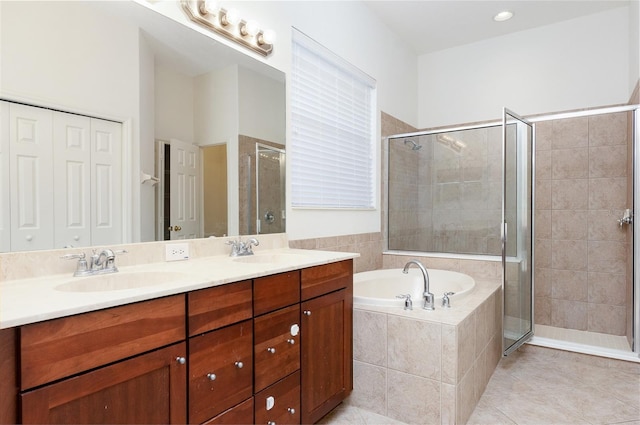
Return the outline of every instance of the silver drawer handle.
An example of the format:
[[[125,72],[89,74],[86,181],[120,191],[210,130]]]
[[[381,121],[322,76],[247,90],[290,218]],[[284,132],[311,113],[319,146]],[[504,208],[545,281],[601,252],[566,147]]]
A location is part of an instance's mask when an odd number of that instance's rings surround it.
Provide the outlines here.
[[[272,421],[268,421],[267,424],[268,425],[276,425],[276,422]]]
[[[311,311],[307,310],[304,310],[303,313],[304,315],[309,316],[311,315]]]
[[[272,354],[274,354],[276,351],[277,350],[273,347],[269,347],[268,349],[267,347],[267,351]]]
[[[295,340],[293,339],[288,339],[287,342],[292,345],[296,344],[295,343]]]
[[[207,378],[211,381],[215,381],[216,379],[216,374],[212,373],[208,373],[207,376]]]
[[[186,362],[186,358],[184,357],[176,357],[176,360],[179,364],[184,365]]]
[[[236,361],[235,364],[235,366],[239,369],[243,368],[243,362],[239,361]]]
[[[294,415],[295,413],[295,409],[290,407],[286,410],[291,414]]]

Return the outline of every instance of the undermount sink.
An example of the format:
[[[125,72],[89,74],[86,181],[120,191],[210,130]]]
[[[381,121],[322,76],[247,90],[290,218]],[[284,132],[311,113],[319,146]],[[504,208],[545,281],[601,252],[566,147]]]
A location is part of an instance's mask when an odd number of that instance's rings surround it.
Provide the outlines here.
[[[236,257],[232,260],[236,262],[247,263],[263,264],[286,263],[292,261],[299,260],[305,256],[299,254],[281,253],[277,253],[273,254],[253,254],[255,255]]]
[[[154,285],[158,285],[185,279],[185,274],[174,272],[119,272],[101,275],[74,278],[55,287],[56,290],[67,292],[99,292],[125,290],[140,288]]]

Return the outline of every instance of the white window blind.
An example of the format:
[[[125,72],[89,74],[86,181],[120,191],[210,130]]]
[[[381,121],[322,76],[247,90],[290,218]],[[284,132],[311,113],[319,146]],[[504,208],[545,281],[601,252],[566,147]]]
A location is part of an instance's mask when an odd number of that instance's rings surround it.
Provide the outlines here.
[[[291,86],[292,124],[291,156],[292,186],[292,206],[300,208],[326,208],[369,209],[375,207],[375,93],[375,80],[296,30],[294,30],[292,50],[293,54]]]

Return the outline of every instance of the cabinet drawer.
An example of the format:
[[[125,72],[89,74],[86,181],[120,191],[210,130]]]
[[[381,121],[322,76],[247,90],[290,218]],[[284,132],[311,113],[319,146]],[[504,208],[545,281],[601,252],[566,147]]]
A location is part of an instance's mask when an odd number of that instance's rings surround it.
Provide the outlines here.
[[[255,424],[261,424],[274,423],[279,425],[284,424],[300,424],[300,372],[298,371],[293,374],[267,388],[255,395]]]
[[[300,271],[299,270],[258,278],[254,280],[254,315],[256,316],[284,307],[300,302]]]
[[[22,326],[20,330],[21,364],[21,389],[27,389],[135,355],[185,339],[185,303],[183,294],[169,297],[148,301]]]
[[[204,423],[204,425],[227,425],[250,424],[254,424],[254,399],[251,398],[231,408],[212,419]]]
[[[188,317],[189,337],[248,319],[252,318],[252,287],[251,280],[219,286],[188,293]]]
[[[253,390],[253,328],[251,319],[237,324],[194,337],[189,338],[189,423],[201,423],[213,417],[252,396]]]
[[[302,301],[307,300],[333,291],[351,286],[353,282],[353,260],[346,260],[339,262],[307,268],[301,271],[301,291]]]
[[[299,333],[300,307],[296,305],[267,314],[254,319],[254,331],[255,339],[254,343],[255,375],[255,392],[259,391],[276,381],[299,369],[300,365],[300,337]]]

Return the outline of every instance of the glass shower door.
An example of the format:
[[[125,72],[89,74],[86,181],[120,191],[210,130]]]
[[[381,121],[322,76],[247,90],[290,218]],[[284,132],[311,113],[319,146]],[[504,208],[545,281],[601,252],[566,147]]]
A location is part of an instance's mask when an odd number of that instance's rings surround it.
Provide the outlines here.
[[[527,341],[533,334],[533,274],[532,270],[533,260],[533,250],[532,237],[533,233],[532,214],[533,202],[532,195],[533,128],[531,124],[511,111],[505,108],[503,113],[503,181],[502,234],[503,295],[503,355],[508,355]]]

